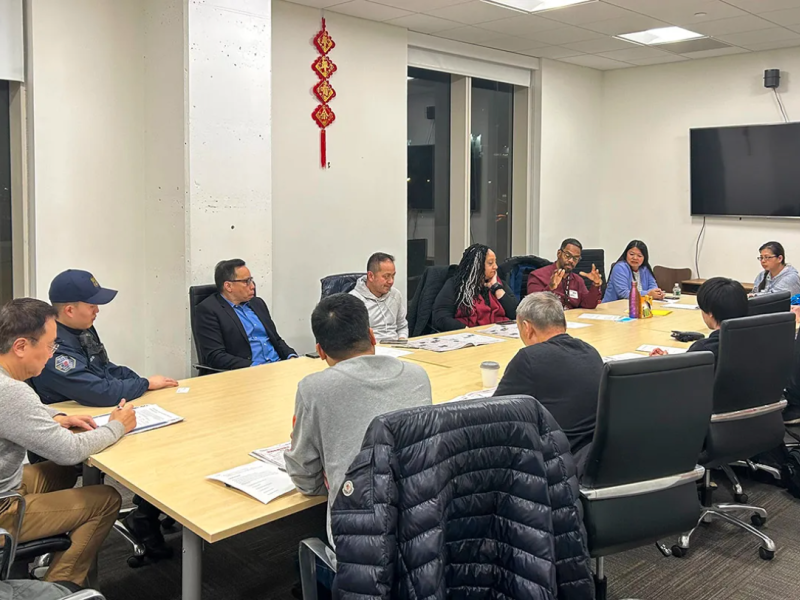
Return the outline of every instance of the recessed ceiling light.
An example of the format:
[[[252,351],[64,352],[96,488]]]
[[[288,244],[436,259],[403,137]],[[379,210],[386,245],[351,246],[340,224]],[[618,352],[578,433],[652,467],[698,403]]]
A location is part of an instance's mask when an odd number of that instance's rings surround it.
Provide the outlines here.
[[[644,31],[618,35],[614,37],[641,44],[650,45],[668,44],[688,40],[707,37],[701,34],[678,27],[672,27],[657,28]]]
[[[481,0],[484,2],[522,12],[529,13],[538,12],[597,1],[598,0]]]

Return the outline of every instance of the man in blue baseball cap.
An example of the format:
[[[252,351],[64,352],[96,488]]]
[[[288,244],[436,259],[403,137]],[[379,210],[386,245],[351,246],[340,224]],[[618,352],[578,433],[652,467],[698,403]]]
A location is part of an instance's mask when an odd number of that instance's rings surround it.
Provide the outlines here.
[[[116,296],[118,291],[102,287],[89,271],[71,269],[58,274],[50,285],[49,300],[57,312],[57,334],[53,353],[40,375],[29,380],[45,405],[72,399],[85,406],[104,407],[115,407],[123,400],[131,401],[141,397],[146,391],[178,386],[177,380],[158,375],[147,378],[141,377],[131,369],[111,362],[94,326],[100,305],[109,304]],[[159,510],[138,497],[133,500],[139,507],[126,518],[126,524],[146,546],[148,556],[155,558],[171,556],[171,549],[166,547],[158,525]]]

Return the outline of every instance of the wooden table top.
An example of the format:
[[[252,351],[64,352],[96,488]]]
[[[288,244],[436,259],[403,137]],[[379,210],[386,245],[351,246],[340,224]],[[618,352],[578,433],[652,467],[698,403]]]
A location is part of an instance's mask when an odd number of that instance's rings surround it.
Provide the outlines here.
[[[215,542],[324,502],[325,497],[306,497],[296,491],[265,504],[218,482],[207,480],[207,476],[253,461],[248,452],[289,440],[297,384],[304,376],[327,368],[323,361],[304,357],[273,364],[183,380],[179,385],[190,388],[188,393],[178,394],[175,388],[146,393],[136,404],[154,403],[184,418],[183,422],[157,430],[127,437],[105,451],[90,458],[89,462],[153,504],[208,542]],[[578,319],[583,312],[626,315],[626,300],[599,306],[595,311],[569,310],[566,319],[592,325],[585,328],[569,330],[570,334],[594,345],[603,356],[633,351],[643,343],[689,347],[670,338],[669,332],[676,329],[709,333],[697,310],[673,310],[670,315],[624,323]],[[522,346],[522,341],[509,339],[502,343],[444,353],[417,350],[402,358],[421,365],[430,376],[434,403],[443,402],[463,394],[481,389],[480,363],[485,360],[498,361],[503,369]],[[110,409],[85,407],[73,402],[52,405],[69,414],[105,414]],[[681,303],[693,304],[694,298],[684,298]]]

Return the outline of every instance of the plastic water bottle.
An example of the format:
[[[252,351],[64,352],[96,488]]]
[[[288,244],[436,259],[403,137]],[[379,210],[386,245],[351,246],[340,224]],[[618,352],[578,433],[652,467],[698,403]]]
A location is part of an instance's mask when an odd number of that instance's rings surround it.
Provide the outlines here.
[[[680,298],[681,294],[681,289],[680,284],[676,282],[673,288],[672,295],[677,298]]]

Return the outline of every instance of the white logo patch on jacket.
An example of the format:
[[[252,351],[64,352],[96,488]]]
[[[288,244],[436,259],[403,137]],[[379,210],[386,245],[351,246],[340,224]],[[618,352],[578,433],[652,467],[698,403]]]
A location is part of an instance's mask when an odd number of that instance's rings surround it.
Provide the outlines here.
[[[55,369],[61,372],[66,373],[70,371],[76,367],[76,360],[72,357],[65,355],[58,355],[55,359]]]

